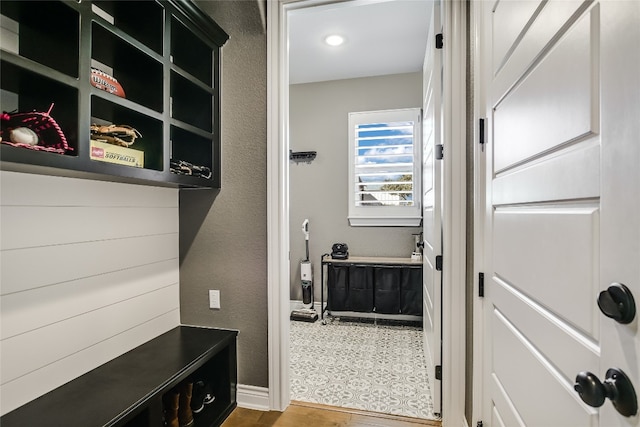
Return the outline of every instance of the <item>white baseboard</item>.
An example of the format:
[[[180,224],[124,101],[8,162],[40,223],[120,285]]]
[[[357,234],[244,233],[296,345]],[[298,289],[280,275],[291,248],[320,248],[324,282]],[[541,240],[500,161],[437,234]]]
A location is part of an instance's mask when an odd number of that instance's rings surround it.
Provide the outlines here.
[[[237,403],[238,407],[249,409],[265,411],[269,411],[270,407],[269,392],[268,388],[255,386],[238,384],[237,389]]]

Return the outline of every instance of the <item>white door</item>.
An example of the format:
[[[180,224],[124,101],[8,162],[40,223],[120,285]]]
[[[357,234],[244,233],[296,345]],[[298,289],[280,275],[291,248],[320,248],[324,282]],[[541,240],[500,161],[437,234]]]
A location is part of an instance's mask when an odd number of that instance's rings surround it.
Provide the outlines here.
[[[441,224],[442,188],[441,168],[442,161],[437,159],[436,153],[437,147],[441,143],[442,121],[442,50],[435,47],[435,34],[441,31],[440,16],[440,1],[433,2],[432,16],[426,50],[423,72],[423,161],[423,239],[424,243],[423,282],[423,313],[424,347],[428,370],[429,384],[433,402],[433,410],[435,414],[441,414],[441,381],[437,379],[435,374],[436,366],[441,366],[442,345],[441,340],[442,335],[441,312],[442,305],[441,288],[442,280],[440,271],[436,269],[436,257],[442,255],[442,228]]]
[[[588,370],[603,381],[608,368],[621,368],[640,392],[640,345],[638,316],[629,324],[620,324],[602,314],[597,305],[598,294],[617,281],[627,286],[640,304],[640,1],[505,1],[496,2],[484,2],[482,56],[486,62],[483,69],[489,133],[486,152],[487,178],[485,269],[485,350],[483,419],[485,426],[639,426],[639,417],[621,416],[608,398],[599,409],[584,404],[574,388],[577,373]]]

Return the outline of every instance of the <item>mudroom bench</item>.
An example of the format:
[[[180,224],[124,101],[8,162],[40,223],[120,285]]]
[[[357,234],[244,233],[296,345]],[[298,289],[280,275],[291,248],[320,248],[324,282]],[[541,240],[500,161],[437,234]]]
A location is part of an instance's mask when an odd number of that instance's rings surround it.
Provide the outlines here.
[[[162,396],[184,380],[197,378],[209,384],[215,399],[195,416],[195,427],[219,426],[236,406],[237,368],[236,331],[183,326],[179,326],[147,342],[3,416],[0,420],[1,427],[26,426],[87,426],[163,427],[163,409]]]

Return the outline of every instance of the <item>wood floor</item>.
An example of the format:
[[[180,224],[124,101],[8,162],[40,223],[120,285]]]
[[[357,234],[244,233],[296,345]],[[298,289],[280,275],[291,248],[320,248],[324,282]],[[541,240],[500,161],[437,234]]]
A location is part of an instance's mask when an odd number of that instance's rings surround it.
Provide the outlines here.
[[[222,425],[222,427],[334,427],[418,427],[422,426],[441,427],[441,421],[433,421],[359,411],[301,402],[293,402],[284,412],[271,411],[267,412],[241,408],[237,408]]]

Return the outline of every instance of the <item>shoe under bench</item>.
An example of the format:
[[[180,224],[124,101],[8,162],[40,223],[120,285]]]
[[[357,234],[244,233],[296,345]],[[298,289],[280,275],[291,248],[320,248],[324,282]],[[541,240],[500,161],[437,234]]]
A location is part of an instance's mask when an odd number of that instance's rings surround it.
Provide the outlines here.
[[[184,380],[191,378],[203,379],[211,385],[215,400],[204,409],[195,419],[194,427],[220,426],[236,406],[237,380],[237,331],[183,326],[179,326],[149,341],[36,399],[2,416],[0,422],[1,427],[32,426],[78,426],[87,427],[98,426],[159,427],[163,426],[162,396]]]

